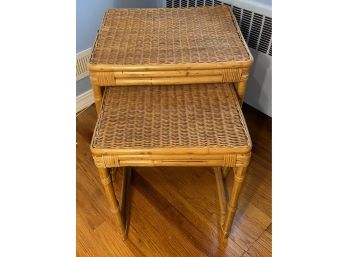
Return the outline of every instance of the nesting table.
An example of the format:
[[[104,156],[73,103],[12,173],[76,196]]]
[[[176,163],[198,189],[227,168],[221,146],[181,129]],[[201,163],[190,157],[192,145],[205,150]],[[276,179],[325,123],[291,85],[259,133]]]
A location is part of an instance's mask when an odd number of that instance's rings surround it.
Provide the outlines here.
[[[111,9],[106,12],[93,47],[89,68],[97,111],[99,115],[91,145],[92,154],[100,175],[111,210],[115,214],[122,236],[126,237],[127,221],[125,210],[126,189],[131,171],[131,167],[144,166],[204,166],[213,167],[216,177],[221,215],[221,225],[225,238],[229,235],[241,187],[251,155],[251,142],[247,127],[240,106],[243,101],[249,69],[253,59],[245,43],[232,12],[228,6],[188,8],[126,9]],[[123,171],[121,198],[117,200],[114,192],[112,170]],[[226,199],[224,179],[231,168],[234,172],[234,180],[229,199]]]
[[[106,12],[94,44],[89,66],[90,79],[92,84],[97,111],[101,108],[102,87],[109,86],[142,85],[164,85],[202,83],[223,83],[227,82],[234,83],[241,102],[243,101],[250,66],[253,59],[243,38],[231,9],[227,6],[220,6],[216,7],[190,8],[125,9],[111,9]]]

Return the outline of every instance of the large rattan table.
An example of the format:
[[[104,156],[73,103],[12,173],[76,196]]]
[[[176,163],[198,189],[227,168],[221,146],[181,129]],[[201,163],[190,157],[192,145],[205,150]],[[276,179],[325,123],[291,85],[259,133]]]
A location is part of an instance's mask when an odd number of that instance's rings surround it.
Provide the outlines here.
[[[145,86],[111,87],[106,88],[104,93],[100,112],[91,144],[91,149],[94,161],[98,169],[111,209],[116,215],[123,237],[126,233],[125,196],[126,179],[130,172],[129,167],[144,166],[206,166],[214,167],[221,211],[221,223],[224,236],[229,235],[242,183],[250,158],[251,142],[247,127],[240,107],[237,95],[233,85],[221,84],[162,85]],[[115,168],[124,172],[120,201],[120,205],[116,198],[112,181],[113,177],[110,168]],[[234,181],[229,201],[225,196],[224,179],[227,171],[232,168],[234,172]]]
[[[101,103],[103,87],[108,86],[141,85],[165,85],[233,82],[241,103],[243,100],[249,69],[253,59],[243,38],[233,14],[229,7],[224,5],[215,7],[187,8],[126,9],[111,9],[106,12],[93,47],[89,65],[90,78],[92,84],[97,111],[99,113]]]

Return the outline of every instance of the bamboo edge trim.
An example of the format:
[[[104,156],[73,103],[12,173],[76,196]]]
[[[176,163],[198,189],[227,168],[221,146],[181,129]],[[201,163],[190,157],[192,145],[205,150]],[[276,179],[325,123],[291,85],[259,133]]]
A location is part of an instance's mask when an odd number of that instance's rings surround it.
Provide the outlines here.
[[[245,132],[247,136],[248,144],[250,147],[250,152],[252,148],[252,142],[248,128],[248,127],[245,120],[241,107],[241,105],[236,105],[236,107],[238,110],[239,115],[240,119],[241,122]],[[232,91],[233,89],[236,94],[240,97],[243,97],[243,99],[239,99],[242,101],[241,104],[243,103],[244,97],[246,87],[245,86],[244,93],[243,92],[242,96],[239,96],[239,95],[236,91],[235,86],[232,84],[230,84],[230,87]],[[232,95],[231,91],[230,93]]]
[[[92,72],[99,72],[126,71],[130,72],[133,71],[166,71],[189,70],[203,70],[226,69],[234,69],[249,68],[254,61],[249,60],[247,61],[230,61],[226,62],[206,63],[190,63],[170,64],[166,64],[138,65],[135,64],[131,65],[125,65],[109,64],[97,63],[99,64],[88,63],[88,69]]]
[[[251,65],[254,61],[253,55],[252,55],[246,42],[245,41],[244,36],[243,38],[242,33],[235,17],[235,16],[232,11],[231,8],[228,8],[230,14],[234,23],[235,27],[237,31],[237,33],[242,42],[242,43],[244,46],[244,47],[248,54],[250,59],[250,63]]]
[[[129,71],[96,71],[90,72],[90,78],[94,85],[95,84],[106,86],[129,85],[143,85],[154,84],[158,85],[169,84],[188,84],[192,83],[195,84],[204,82],[211,83],[227,83],[244,81],[248,79],[248,69],[213,69],[211,70],[202,70],[190,71],[186,70],[166,71],[137,71],[133,72]]]
[[[135,166],[173,166],[177,165],[198,166],[216,166],[219,164],[224,167],[247,167],[249,163],[250,159],[251,153],[246,154],[239,154],[233,155],[233,154],[221,156],[220,159],[195,159],[194,155],[186,157],[190,159],[180,159],[180,156],[173,156],[169,159],[140,159],[128,159],[120,160],[118,155],[93,155],[93,157],[95,164],[98,168],[104,168],[121,167],[132,166],[132,164]],[[199,165],[204,164],[206,165]]]

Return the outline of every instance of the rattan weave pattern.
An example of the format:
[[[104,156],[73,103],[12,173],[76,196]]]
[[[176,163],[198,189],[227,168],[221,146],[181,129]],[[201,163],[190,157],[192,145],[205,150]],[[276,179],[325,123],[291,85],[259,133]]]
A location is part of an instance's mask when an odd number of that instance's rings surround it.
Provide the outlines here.
[[[139,65],[196,63],[239,62],[246,62],[252,59],[239,31],[235,19],[228,6],[219,6],[215,7],[183,8],[127,9],[110,9],[106,12],[95,43],[90,61],[91,64]]]
[[[226,84],[198,84],[196,85],[185,85],[110,87],[105,89],[102,107],[93,137],[91,147],[98,149],[125,149],[168,148],[214,148],[225,147],[230,148],[251,147],[251,140],[233,86]]]

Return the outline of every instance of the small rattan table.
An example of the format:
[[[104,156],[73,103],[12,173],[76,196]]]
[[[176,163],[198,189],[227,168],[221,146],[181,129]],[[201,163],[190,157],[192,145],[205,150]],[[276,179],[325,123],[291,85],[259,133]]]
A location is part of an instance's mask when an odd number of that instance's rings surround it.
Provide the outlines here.
[[[193,8],[166,8],[144,9],[111,9],[106,12],[93,47],[89,65],[90,78],[93,89],[97,112],[100,111],[103,87],[108,86],[141,85],[165,85],[211,83],[234,83],[240,103],[243,101],[249,69],[253,59],[243,38],[231,9],[225,5],[220,6]]]
[[[204,166],[213,167],[215,172],[221,211],[221,218],[222,230],[225,237],[229,235],[241,187],[251,155],[251,142],[247,127],[240,107],[237,95],[233,85],[221,84],[162,85],[145,86],[111,87],[106,88],[104,93],[100,112],[91,143],[91,149],[94,161],[98,169],[103,186],[112,211],[115,215],[124,237],[126,233],[126,220],[124,208],[126,179],[123,180],[120,201],[120,205],[116,198],[112,182],[111,168],[122,170],[129,175],[129,167],[146,166]],[[234,181],[229,201],[226,198],[224,181],[227,171],[232,168],[234,172]]]

